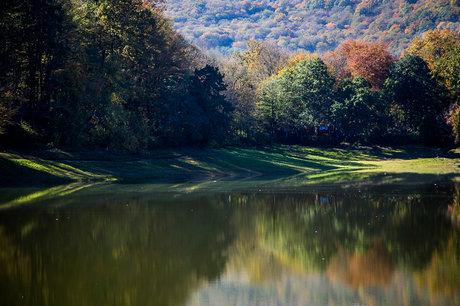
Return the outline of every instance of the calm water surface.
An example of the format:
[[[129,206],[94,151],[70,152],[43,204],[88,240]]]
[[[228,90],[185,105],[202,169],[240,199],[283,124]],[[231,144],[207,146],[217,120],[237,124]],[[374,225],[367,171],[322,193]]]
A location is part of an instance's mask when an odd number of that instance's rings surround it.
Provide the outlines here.
[[[208,188],[204,190],[191,185],[176,192],[173,186],[136,185],[70,186],[44,190],[0,189],[0,286],[0,305],[315,305],[460,305],[460,186],[453,183],[430,184],[403,186],[392,185],[351,187],[341,186],[318,186],[291,188],[253,187],[228,190]]]

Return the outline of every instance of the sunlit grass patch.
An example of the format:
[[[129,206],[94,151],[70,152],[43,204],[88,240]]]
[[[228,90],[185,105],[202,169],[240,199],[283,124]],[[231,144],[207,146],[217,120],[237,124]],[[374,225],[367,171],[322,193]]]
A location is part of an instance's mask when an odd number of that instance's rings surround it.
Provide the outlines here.
[[[74,180],[82,180],[101,179],[105,179],[105,177],[101,175],[94,174],[71,166],[67,164],[58,162],[50,161],[27,159],[12,159],[13,162],[20,166],[27,167],[38,171],[47,173],[55,176],[62,177],[67,177]]]
[[[369,162],[369,164],[377,166],[373,170],[382,172],[405,173],[411,172],[412,173],[420,173],[439,174],[460,173],[460,159],[438,158],[418,158],[420,159],[400,160],[395,160],[377,161]]]
[[[460,173],[459,154],[453,151],[445,152],[435,148],[419,147],[391,148],[370,147],[356,148],[315,148],[311,147],[279,145],[259,148],[248,148],[230,147],[218,149],[205,149],[161,150],[132,155],[115,154],[96,152],[94,156],[87,152],[83,153],[47,152],[39,151],[36,155],[30,152],[25,155],[14,153],[0,153],[0,182],[10,181],[14,184],[20,184],[24,179],[29,178],[24,185],[34,182],[50,180],[55,184],[55,179],[64,179],[68,181],[97,181],[118,180],[122,182],[144,182],[169,179],[198,180],[221,178],[236,178],[261,176],[266,177],[287,177],[299,175],[307,175],[301,180],[308,182],[351,180],[365,179],[363,172],[389,173],[450,174]]]

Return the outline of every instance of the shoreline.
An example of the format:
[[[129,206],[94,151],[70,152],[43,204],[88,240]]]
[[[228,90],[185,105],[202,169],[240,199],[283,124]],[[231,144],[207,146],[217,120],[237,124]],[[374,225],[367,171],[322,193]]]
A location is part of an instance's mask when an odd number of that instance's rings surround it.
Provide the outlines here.
[[[0,152],[0,187],[8,187],[49,186],[75,182],[97,182],[142,183],[166,180],[187,180],[242,179],[272,177],[287,177],[301,175],[318,179],[323,176],[333,180],[330,174],[364,173],[368,172],[381,173],[399,173],[429,175],[460,174],[460,149],[445,152],[436,148],[417,146],[386,148],[376,147],[344,148],[324,148],[280,145],[260,148],[251,148],[229,147],[218,149],[199,149],[159,150],[135,154],[125,154],[109,152],[93,151],[70,152],[58,150],[10,151]]]

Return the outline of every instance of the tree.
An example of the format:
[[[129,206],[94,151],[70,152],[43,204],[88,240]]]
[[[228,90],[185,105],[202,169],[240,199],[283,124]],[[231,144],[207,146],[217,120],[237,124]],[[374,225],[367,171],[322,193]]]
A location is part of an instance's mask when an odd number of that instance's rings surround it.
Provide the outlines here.
[[[446,29],[442,31],[436,30],[427,31],[422,37],[418,37],[413,40],[411,46],[405,50],[405,53],[417,55],[424,59],[426,62],[436,80],[445,87],[450,94],[451,103],[458,102],[460,94],[460,33],[456,33]]]
[[[384,117],[382,119],[384,107],[378,92],[372,91],[370,82],[361,77],[358,77],[352,80],[348,79],[343,81],[338,91],[336,102],[332,106],[332,116],[334,121],[334,125],[345,138],[345,140],[350,142],[359,141],[363,142],[372,141],[371,137],[384,132]]]
[[[336,81],[336,86],[339,87],[343,81],[352,77],[351,73],[347,67],[347,58],[341,54],[337,52],[333,52],[329,51],[321,55],[322,60],[326,63],[331,73],[333,73],[335,77]]]
[[[190,145],[206,145],[212,142],[218,143],[222,143],[228,138],[230,133],[231,113],[233,109],[232,105],[225,99],[224,93],[226,86],[223,81],[223,77],[216,67],[206,65],[204,68],[195,70],[194,74],[190,77],[186,94],[184,98],[183,103],[180,107],[181,111],[180,117],[181,119],[180,128],[183,144]]]
[[[440,114],[442,113],[442,106],[436,93],[436,82],[431,76],[430,72],[426,63],[423,59],[415,55],[406,54],[403,58],[393,64],[390,70],[389,76],[385,83],[384,88],[386,95],[392,106],[391,111],[398,127],[407,133],[422,136],[427,140],[431,137],[435,137],[438,131],[436,123]]]
[[[456,104],[452,105],[450,109],[448,114],[446,116],[447,122],[452,128],[453,133],[455,138],[455,143],[458,144],[460,143],[460,105],[456,103]]]
[[[287,83],[287,90],[290,94],[290,102],[288,116],[294,119],[296,129],[320,125],[330,125],[331,106],[333,102],[334,96],[333,86],[335,81],[332,75],[329,74],[327,67],[321,59],[317,58],[309,61],[301,61],[293,70],[293,71],[285,76]]]
[[[59,144],[92,146],[121,149],[131,151],[156,146],[159,136],[163,135],[173,106],[167,103],[171,96],[178,96],[176,82],[184,77],[193,66],[191,58],[195,51],[172,29],[169,23],[156,8],[157,1],[127,0],[102,0],[94,1],[75,2],[74,13],[78,21],[77,36],[72,52],[76,59],[60,76],[63,84],[56,93],[56,105],[49,117],[57,118],[52,139]],[[130,141],[119,141],[124,136]],[[61,133],[69,129],[70,133]]]
[[[426,32],[422,37],[415,38],[412,42],[412,44],[405,52],[409,54],[418,55],[426,61],[431,71],[432,75],[438,82],[438,93],[443,102],[443,105],[447,110],[450,106],[450,110],[446,115],[447,122],[452,128],[452,132],[455,137],[457,142],[459,141],[458,112],[459,99],[460,95],[460,34],[446,29],[442,31],[435,30]]]
[[[6,0],[2,5],[2,11],[0,18],[1,45],[0,50],[2,60],[1,69],[0,97],[3,108],[8,107],[8,103],[4,101],[8,99],[19,112],[20,117],[29,121],[34,127],[40,125],[43,113],[50,107],[51,96],[56,85],[54,76],[56,71],[63,68],[69,47],[68,40],[71,27],[71,21],[65,9],[69,2],[62,0],[26,0],[22,1],[12,0]]]
[[[7,100],[3,96],[0,102],[0,135],[4,133],[5,132],[5,128],[12,123],[12,118],[15,112],[14,111],[11,107]]]
[[[339,57],[344,57],[346,60],[346,71],[351,74],[352,77],[362,76],[371,83],[373,89],[377,89],[381,88],[384,82],[387,77],[390,66],[393,61],[393,58],[387,50],[387,45],[381,42],[367,43],[363,41],[347,40],[340,45],[335,51]],[[339,59],[334,59],[331,63],[341,63]],[[340,71],[340,66],[335,70]],[[339,73],[339,75],[343,75],[343,73]]]
[[[298,64],[302,61],[308,61],[314,59],[318,57],[316,54],[306,54],[300,53],[302,54],[291,55],[285,65],[278,73],[279,76],[287,72],[292,71],[297,64]]]
[[[329,73],[327,67],[322,60],[317,58],[307,61],[300,61],[293,69],[289,69],[281,75],[265,82],[260,94],[260,109],[271,135],[278,134],[284,135],[285,140],[289,136],[293,137],[296,141],[301,141],[306,135],[307,130],[319,125],[330,125],[331,121],[331,106],[333,103],[335,94],[333,88],[335,80]]]
[[[280,77],[273,77],[275,78],[266,80],[263,84],[260,91],[259,112],[266,127],[271,137],[271,140],[275,140],[276,133],[282,132],[283,128],[286,134],[290,128],[286,118],[287,113],[288,101],[286,101],[285,81]]]
[[[247,50],[241,53],[241,57],[248,67],[248,68],[256,82],[260,82],[273,75],[280,71],[287,61],[288,57],[283,53],[275,46],[274,46],[253,40],[249,40],[247,43]]]
[[[225,93],[226,99],[234,106],[234,113],[232,125],[232,129],[238,142],[252,142],[256,141],[259,127],[258,121],[256,119],[258,93],[257,92],[259,86],[255,83],[247,65],[241,60],[241,55],[235,54],[223,63],[224,80],[227,85],[227,88]]]
[[[261,88],[267,79],[277,74],[280,69],[286,64],[288,57],[275,46],[253,40],[247,41],[247,50],[243,52],[235,52],[228,61],[224,64],[225,80],[228,85],[226,95],[229,100],[235,106],[233,127],[237,140],[245,142],[254,141],[260,135],[260,128],[264,121],[263,116],[258,115],[257,101]]]

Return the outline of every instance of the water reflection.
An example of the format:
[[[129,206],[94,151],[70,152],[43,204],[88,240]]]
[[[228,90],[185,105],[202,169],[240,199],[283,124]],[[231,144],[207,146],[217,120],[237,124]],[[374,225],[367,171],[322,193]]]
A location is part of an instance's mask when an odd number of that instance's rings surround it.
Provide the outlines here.
[[[1,275],[0,298],[4,306],[23,302],[28,305],[177,305],[185,302],[189,292],[199,286],[201,281],[217,279],[225,266],[226,259],[223,252],[231,241],[226,208],[217,206],[208,199],[178,204],[169,202],[166,206],[153,195],[146,198],[129,198],[118,201],[112,200],[83,198],[73,201],[62,210],[53,206],[31,213],[24,211],[3,214],[1,219],[0,236],[2,251],[0,255]]]
[[[57,199],[46,199],[33,205],[14,207],[0,212],[0,305],[167,305],[198,304],[202,305],[261,304],[299,304],[332,305],[355,304],[375,305],[415,304],[460,304],[460,231],[458,212],[460,189],[453,184],[431,185],[409,187],[382,186],[351,188],[327,187],[310,187],[300,190],[261,191],[257,190],[210,193],[168,193],[136,192],[123,192],[122,188],[76,192]]]

